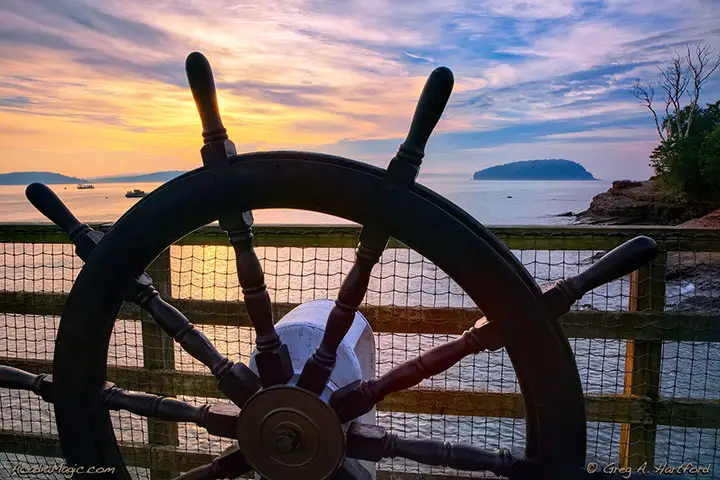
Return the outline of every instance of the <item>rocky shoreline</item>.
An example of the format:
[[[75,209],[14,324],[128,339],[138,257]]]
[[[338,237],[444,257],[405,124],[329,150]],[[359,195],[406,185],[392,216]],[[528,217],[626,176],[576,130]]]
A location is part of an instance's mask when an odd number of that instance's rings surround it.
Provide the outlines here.
[[[690,202],[668,192],[655,181],[636,182],[628,180],[614,181],[612,188],[594,197],[589,208],[585,211],[577,214],[566,212],[559,216],[575,216],[575,225],[662,225],[683,227],[697,229],[720,229],[720,206],[707,203]],[[669,252],[667,260],[666,280],[668,289],[666,311],[705,315],[720,315],[720,252]],[[601,258],[604,251],[587,260],[591,262]]]
[[[594,197],[588,209],[575,215],[575,223],[593,225],[667,225],[672,226],[700,218],[716,210],[720,206],[709,203],[690,202],[664,189],[657,181],[651,180],[640,182],[623,180],[613,182],[612,187],[606,192],[600,193]]]

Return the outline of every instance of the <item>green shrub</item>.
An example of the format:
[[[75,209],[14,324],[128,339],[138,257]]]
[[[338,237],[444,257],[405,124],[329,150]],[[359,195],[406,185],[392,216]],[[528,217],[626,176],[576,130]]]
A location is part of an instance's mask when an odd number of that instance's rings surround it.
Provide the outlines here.
[[[686,129],[691,108],[687,107],[680,114],[680,129],[674,116],[668,116],[662,124],[668,135],[651,153],[651,165],[662,182],[677,192],[685,195],[691,200],[720,200],[720,101],[713,104],[708,104],[705,109],[695,108],[689,133]]]
[[[720,126],[716,126],[713,130],[706,135],[700,150],[699,169],[708,189],[708,196],[715,200],[720,200]]]

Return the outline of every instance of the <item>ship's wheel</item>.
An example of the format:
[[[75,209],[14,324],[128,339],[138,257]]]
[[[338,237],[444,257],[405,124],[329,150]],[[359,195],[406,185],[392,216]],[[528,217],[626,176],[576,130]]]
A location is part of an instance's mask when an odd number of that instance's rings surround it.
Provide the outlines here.
[[[584,293],[640,267],[655,256],[655,242],[640,236],[615,250],[585,272],[542,291],[519,261],[492,233],[454,204],[415,182],[429,136],[441,116],[453,86],[453,75],[447,67],[434,70],[423,89],[407,138],[385,170],[340,157],[304,152],[237,153],[219,117],[212,73],[205,57],[196,52],[187,57],[186,70],[203,125],[202,167],[174,179],[138,202],[104,236],[79,223],[47,188],[36,183],[27,188],[28,199],[69,234],[86,263],[71,289],[57,335],[52,378],[4,369],[4,379],[12,378],[16,387],[32,389],[54,404],[61,447],[68,465],[116,465],[113,479],[130,479],[117,445],[108,410],[120,409],[172,421],[191,422],[239,443],[209,464],[180,476],[184,480],[234,478],[252,470],[269,480],[368,478],[358,460],[378,461],[387,457],[403,457],[427,464],[473,471],[485,470],[511,478],[573,478],[581,474],[586,456],[586,423],[583,394],[574,356],[557,320]],[[373,266],[377,263],[391,236],[424,256],[449,275],[486,315],[457,339],[433,349],[378,378],[349,384],[333,392],[328,385],[338,348],[364,298]],[[354,266],[342,284],[321,343],[300,374],[294,374],[287,347],[277,335],[263,272],[252,246],[252,210],[265,208],[305,209],[348,219],[363,226]],[[475,446],[399,438],[380,427],[353,422],[386,396],[446,370],[466,355],[505,347],[517,376],[525,405],[527,437],[525,455],[515,459],[508,450],[491,451]],[[234,247],[245,306],[257,333],[256,375],[248,366],[226,359],[180,312],[160,299],[144,269],[167,247],[196,229],[218,220]],[[235,406],[193,406],[177,400],[127,392],[106,382],[108,346],[113,325],[123,301],[133,301],[149,312],[162,329],[213,373],[220,389]]]

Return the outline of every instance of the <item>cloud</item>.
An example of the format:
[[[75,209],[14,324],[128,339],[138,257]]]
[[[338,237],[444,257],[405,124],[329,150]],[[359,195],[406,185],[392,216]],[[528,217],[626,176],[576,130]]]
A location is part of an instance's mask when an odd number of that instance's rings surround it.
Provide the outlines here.
[[[32,103],[31,99],[25,96],[14,96],[12,97],[0,97],[0,108],[8,107],[13,108],[23,107]]]
[[[234,141],[242,148],[286,148],[322,151],[358,158],[384,166],[406,134],[425,78],[438,64],[452,67],[456,77],[455,91],[428,147],[429,167],[438,171],[474,167],[490,158],[501,163],[540,155],[571,158],[574,154],[604,169],[599,150],[613,149],[614,167],[644,172],[654,140],[651,118],[627,90],[634,78],[650,79],[676,46],[701,39],[720,49],[720,3],[704,0],[658,0],[651,9],[643,0],[489,0],[481,3],[468,0],[419,0],[410,8],[396,1],[265,0],[95,1],[85,0],[26,1],[0,4],[0,52],[0,137],[6,152],[1,161],[6,170],[26,158],[47,158],[46,152],[63,152],[63,173],[91,176],[143,170],[151,158],[169,162],[163,169],[195,167],[201,131],[184,72],[184,57],[197,49],[207,55],[213,67],[223,119]],[[720,79],[707,84],[704,97],[713,101],[720,93]],[[39,141],[29,145],[11,130],[36,132]],[[102,150],[107,161],[94,160]]]
[[[495,15],[514,18],[529,19],[551,19],[560,18],[571,15],[576,12],[579,5],[573,0],[549,0],[541,2],[537,2],[530,0],[490,0],[482,3],[484,3],[484,8],[489,12]]]
[[[305,107],[314,106],[321,107],[330,105],[330,98],[336,94],[333,87],[318,85],[297,85],[255,81],[238,81],[234,82],[222,82],[217,84],[217,88],[256,100],[293,107]]]
[[[577,132],[549,134],[542,137],[543,141],[555,141],[598,142],[603,143],[609,140],[618,141],[628,140],[635,141],[651,141],[657,139],[657,134],[655,130],[651,128],[639,128],[628,127],[624,128],[605,128],[585,130]]]
[[[403,52],[405,55],[412,59],[416,60],[420,60],[420,61],[432,63],[436,61],[432,58],[419,55],[412,54],[407,52]]]

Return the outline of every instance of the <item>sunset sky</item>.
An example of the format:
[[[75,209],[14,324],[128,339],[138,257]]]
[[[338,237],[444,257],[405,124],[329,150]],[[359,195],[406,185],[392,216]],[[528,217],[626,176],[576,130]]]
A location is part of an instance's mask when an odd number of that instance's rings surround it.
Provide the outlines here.
[[[427,75],[440,64],[453,69],[456,86],[445,114],[429,144],[424,172],[468,173],[495,164],[534,158],[565,158],[580,162],[598,178],[647,178],[651,173],[647,156],[658,140],[649,114],[629,92],[633,79],[654,79],[657,67],[687,42],[705,41],[720,51],[720,0],[497,0],[353,1],[285,0],[231,1],[179,0],[0,0],[0,172],[49,171],[86,177],[117,174],[192,169],[200,165],[201,128],[184,73],[185,55],[195,50],[203,52],[213,65],[224,123],[239,151],[297,149],[339,154],[385,167],[407,131],[415,103]],[[720,99],[720,74],[706,86],[702,102]]]

